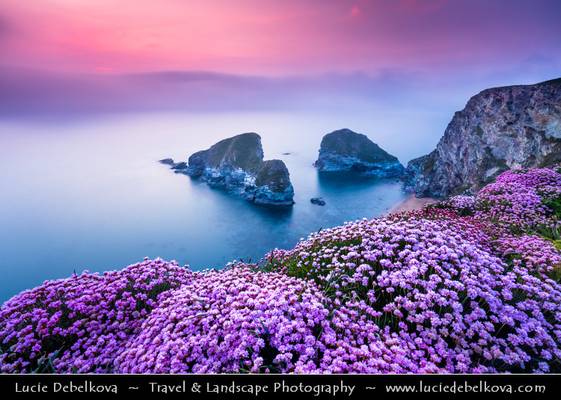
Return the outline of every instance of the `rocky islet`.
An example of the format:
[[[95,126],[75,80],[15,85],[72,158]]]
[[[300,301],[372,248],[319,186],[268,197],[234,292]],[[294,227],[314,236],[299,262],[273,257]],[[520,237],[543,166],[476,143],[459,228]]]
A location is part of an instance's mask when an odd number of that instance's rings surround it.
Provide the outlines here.
[[[182,173],[203,180],[211,187],[225,190],[238,195],[258,205],[282,207],[289,207],[293,205],[294,190],[290,180],[289,172],[282,160],[264,160],[261,138],[257,133],[244,133],[220,141],[209,148],[192,154],[188,159],[187,163],[183,162],[177,163],[170,159],[164,159],[159,162],[170,166],[175,172]]]
[[[325,135],[321,142],[318,158],[314,164],[318,171],[323,172],[350,172],[380,178],[394,178],[402,176],[405,169],[398,159],[381,148],[366,136],[345,128],[337,130]]]

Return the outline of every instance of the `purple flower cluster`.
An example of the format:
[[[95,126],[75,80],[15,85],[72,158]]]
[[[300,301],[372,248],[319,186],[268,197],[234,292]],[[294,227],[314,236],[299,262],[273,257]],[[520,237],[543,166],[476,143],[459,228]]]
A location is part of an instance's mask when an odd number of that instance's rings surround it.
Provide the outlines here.
[[[534,189],[543,198],[549,198],[557,196],[561,193],[561,174],[557,171],[551,168],[535,168],[527,170],[513,170],[507,171],[498,176],[496,180],[499,183],[519,185],[525,187]]]
[[[188,282],[192,276],[188,270],[175,264],[158,260],[146,260],[119,271],[106,272],[102,275],[85,273],[66,279],[46,282],[42,285],[31,290],[22,292],[5,303],[0,310],[0,372],[38,371],[75,372],[112,372],[114,358],[122,350],[130,336],[137,332],[142,322],[157,304],[159,294]]]
[[[545,277],[554,275],[556,271],[561,270],[561,252],[556,249],[552,242],[541,237],[533,235],[523,235],[519,237],[513,236],[508,236],[497,240],[495,244],[498,251],[503,259],[509,260],[515,265],[524,265],[530,273],[535,272],[540,274]]]
[[[392,214],[378,219],[357,221],[310,235],[291,250],[272,250],[259,266],[237,263],[219,271],[195,272],[161,260],[150,260],[101,275],[85,273],[68,279],[49,282],[13,297],[0,308],[0,372],[37,372],[212,373],[230,372],[339,373],[534,372],[561,371],[561,289],[560,278],[561,254],[555,247],[559,222],[556,209],[561,191],[561,174],[548,168],[505,172],[474,196],[459,196],[417,211]],[[538,235],[541,226],[547,226],[546,238]]]
[[[318,338],[322,332],[330,329],[327,319],[329,312],[325,307],[322,294],[313,282],[292,278],[284,274],[257,272],[246,266],[235,266],[226,270],[196,274],[193,280],[167,296],[143,323],[139,334],[129,342],[126,350],[117,358],[116,365],[120,371],[130,373],[154,372],[159,373],[212,373],[246,371],[251,372],[308,372],[317,370],[317,359],[326,347]]]
[[[558,221],[551,216],[552,211],[545,202],[561,195],[561,174],[549,168],[536,168],[528,171],[520,170],[513,170],[507,171],[498,176],[495,182],[484,187],[476,196],[476,206],[480,217],[490,219],[499,224],[507,225],[517,230],[531,229],[541,226],[551,227],[558,225]]]
[[[330,307],[334,313],[332,321],[338,340],[335,355],[320,369],[334,372],[451,372],[548,371],[552,362],[561,356],[561,289],[555,282],[538,279],[522,266],[511,268],[484,247],[478,245],[480,238],[455,229],[448,221],[416,220],[389,222],[382,219],[359,222],[328,230],[312,236],[275,263],[290,274],[305,270],[305,277],[316,281],[330,299]]]
[[[444,203],[454,209],[461,211],[465,213],[473,213],[475,210],[476,200],[475,196],[463,195],[458,195],[450,198],[446,201]]]

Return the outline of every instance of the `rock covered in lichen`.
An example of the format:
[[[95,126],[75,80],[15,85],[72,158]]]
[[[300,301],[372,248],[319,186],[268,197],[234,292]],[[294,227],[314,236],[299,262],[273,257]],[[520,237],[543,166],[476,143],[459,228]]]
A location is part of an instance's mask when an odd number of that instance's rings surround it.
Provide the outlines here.
[[[388,153],[373,142],[365,135],[356,133],[349,129],[340,129],[325,135],[322,140],[317,161],[314,164],[319,171],[326,172],[354,172],[366,175],[384,178],[394,177],[398,177],[402,175],[404,171],[403,167],[396,157]]]
[[[429,154],[411,161],[407,168],[407,185],[420,196],[444,197],[468,191],[475,191],[504,171],[512,168],[545,166],[561,161],[561,79],[531,85],[522,85],[494,88],[485,90],[470,99],[465,108],[454,115],[436,149]]]

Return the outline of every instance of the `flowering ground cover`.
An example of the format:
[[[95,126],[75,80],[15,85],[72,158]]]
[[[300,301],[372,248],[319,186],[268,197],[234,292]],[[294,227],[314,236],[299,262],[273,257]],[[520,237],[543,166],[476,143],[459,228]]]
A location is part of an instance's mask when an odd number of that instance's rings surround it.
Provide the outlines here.
[[[51,281],[13,297],[0,309],[0,372],[53,371],[57,372],[192,373],[248,372],[319,373],[561,372],[561,224],[561,173],[555,168],[507,171],[474,196],[457,196],[417,211],[398,213],[371,220],[364,219],[312,234],[290,250],[273,250],[258,264],[233,263],[221,270],[198,272],[161,260],[150,260],[101,275],[87,273],[56,281]]]

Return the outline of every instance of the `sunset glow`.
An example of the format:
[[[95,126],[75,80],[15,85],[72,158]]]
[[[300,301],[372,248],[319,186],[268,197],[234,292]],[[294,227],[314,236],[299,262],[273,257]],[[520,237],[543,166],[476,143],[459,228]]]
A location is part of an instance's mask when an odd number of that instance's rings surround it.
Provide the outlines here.
[[[558,63],[561,29],[558,19],[561,14],[561,5],[555,1],[542,0],[534,2],[502,1],[476,1],[464,2],[441,0],[353,0],[309,0],[297,1],[245,0],[234,1],[220,0],[113,1],[105,0],[55,0],[31,1],[5,0],[0,14],[0,44],[3,66],[103,74],[167,70],[205,70],[244,74],[279,75],[342,71],[375,71],[383,69],[440,70],[519,62],[532,58],[546,58]]]

